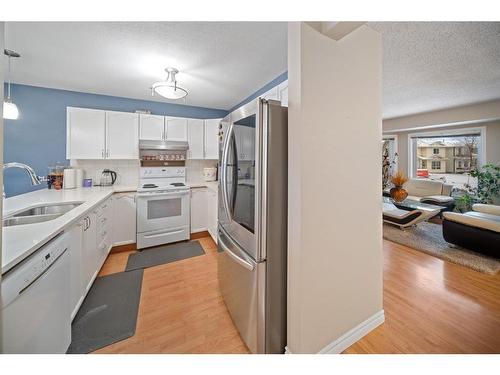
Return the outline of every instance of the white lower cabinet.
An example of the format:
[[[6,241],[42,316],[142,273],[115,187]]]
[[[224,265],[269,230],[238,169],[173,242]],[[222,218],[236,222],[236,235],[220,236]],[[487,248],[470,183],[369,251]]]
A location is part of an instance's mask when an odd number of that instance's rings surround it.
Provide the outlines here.
[[[216,191],[210,188],[204,187],[199,187],[195,188],[191,188],[191,233],[206,231],[208,231],[215,242],[217,242],[218,211],[218,195]]]
[[[118,193],[113,195],[112,235],[112,239],[113,246],[132,244],[136,242],[136,193]]]
[[[211,189],[207,189],[207,229],[213,240],[217,243],[217,237],[218,215],[218,196],[217,192]]]
[[[197,188],[191,188],[191,233],[201,232],[207,230],[207,188],[203,187]]]
[[[86,216],[83,231],[83,250],[82,252],[83,260],[82,264],[83,268],[83,283],[85,286],[85,291],[89,290],[98,272],[97,266],[98,262],[97,258],[96,239],[97,232],[96,227],[96,215],[92,212]]]
[[[83,233],[86,222],[84,218],[68,230],[71,245],[70,250],[70,289],[71,293],[70,297],[71,315],[71,319],[73,319],[84,299],[86,286],[84,282],[84,270],[82,266],[84,260],[83,251]]]
[[[94,279],[97,274],[96,263],[97,256],[96,245],[96,225],[95,214],[91,212],[87,214],[76,224],[66,231],[70,234],[70,303],[71,319],[74,318],[92,284]]]
[[[112,245],[111,225],[112,205],[112,199],[108,199],[96,209],[94,211],[96,222],[96,266],[97,272],[99,271],[107,257],[108,254],[111,249]]]
[[[110,217],[112,210],[111,203],[111,199],[108,199],[92,211],[88,213],[76,224],[68,230],[70,237],[70,277],[71,293],[70,297],[71,309],[71,319],[73,319],[104,262],[111,248],[111,234],[109,228],[111,228]]]

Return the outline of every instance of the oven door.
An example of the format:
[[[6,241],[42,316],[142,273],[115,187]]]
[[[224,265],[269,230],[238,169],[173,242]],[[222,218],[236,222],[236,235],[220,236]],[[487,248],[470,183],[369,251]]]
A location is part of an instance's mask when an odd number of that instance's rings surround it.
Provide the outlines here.
[[[137,194],[137,229],[138,233],[169,229],[181,228],[189,225],[190,215],[189,194],[189,190],[179,191],[159,193]]]

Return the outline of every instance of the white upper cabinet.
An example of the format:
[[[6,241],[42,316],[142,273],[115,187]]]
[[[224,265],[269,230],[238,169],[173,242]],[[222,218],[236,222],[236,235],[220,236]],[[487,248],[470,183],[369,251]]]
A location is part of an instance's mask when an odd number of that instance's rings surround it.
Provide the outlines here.
[[[187,125],[188,120],[187,118],[173,117],[165,117],[166,138],[167,140],[176,141],[188,141],[188,123]]]
[[[219,145],[218,140],[219,124],[222,119],[206,119],[205,122],[205,137],[204,141],[205,145],[205,159],[218,159],[218,149]]]
[[[90,109],[67,107],[67,159],[100,159],[104,158],[105,148],[105,111]]]
[[[281,105],[287,107],[288,107],[288,80],[285,81],[278,85],[279,99],[281,101]]]
[[[139,159],[138,150],[139,120],[139,114],[122,112],[106,112],[106,158],[111,159]]]
[[[164,139],[165,123],[165,117],[163,116],[147,114],[139,114],[140,128],[140,140],[160,140]]]
[[[262,98],[269,100],[279,100],[279,95],[278,86],[273,87],[273,88],[261,95]]]
[[[187,155],[188,159],[203,159],[205,151],[204,138],[205,129],[204,120],[200,119],[188,119],[188,139],[189,147]]]

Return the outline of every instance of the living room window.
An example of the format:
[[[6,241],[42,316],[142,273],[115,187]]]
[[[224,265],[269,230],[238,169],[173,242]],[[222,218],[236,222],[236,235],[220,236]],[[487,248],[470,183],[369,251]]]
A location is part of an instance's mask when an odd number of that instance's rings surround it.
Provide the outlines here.
[[[478,128],[442,130],[408,135],[409,141],[408,157],[409,161],[409,173],[410,177],[426,178],[443,181],[454,186],[459,190],[464,189],[466,185],[477,186],[477,179],[470,176],[471,170],[481,166],[484,159],[484,128],[478,126]]]

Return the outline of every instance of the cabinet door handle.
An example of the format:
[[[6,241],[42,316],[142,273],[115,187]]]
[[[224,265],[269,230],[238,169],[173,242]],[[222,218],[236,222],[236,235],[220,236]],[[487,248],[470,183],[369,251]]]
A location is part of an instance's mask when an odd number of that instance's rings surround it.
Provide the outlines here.
[[[106,152],[106,157],[109,158],[109,149],[107,149]]]
[[[102,158],[104,158],[104,148],[103,150],[102,148],[101,153]]]

